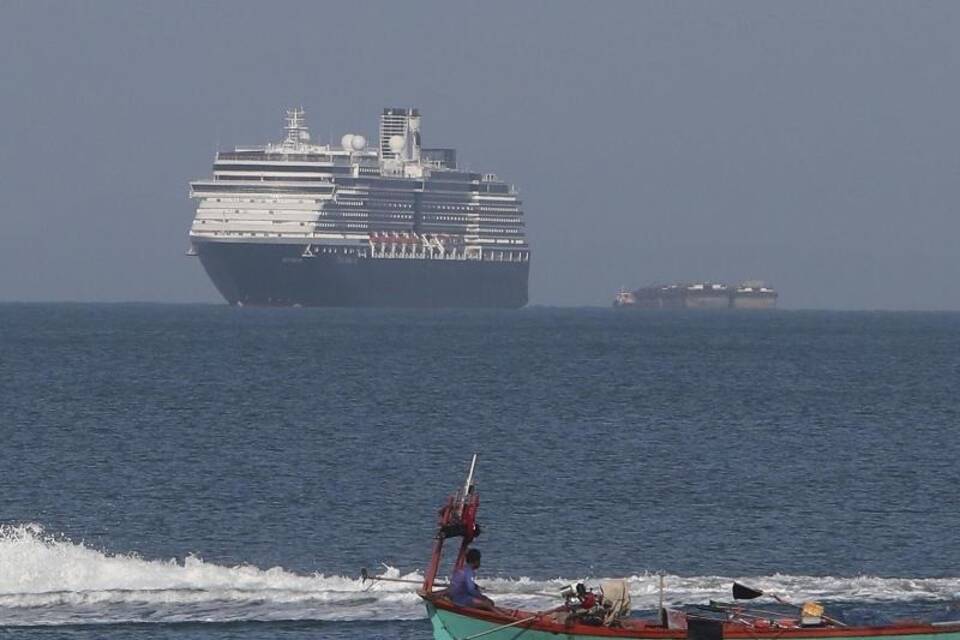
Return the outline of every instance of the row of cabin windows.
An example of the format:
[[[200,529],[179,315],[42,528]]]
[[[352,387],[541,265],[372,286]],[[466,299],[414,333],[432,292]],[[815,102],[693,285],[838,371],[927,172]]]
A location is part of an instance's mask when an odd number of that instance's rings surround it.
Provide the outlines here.
[[[368,206],[371,208],[376,208],[413,209],[412,204],[387,201],[369,200],[351,200],[344,198],[338,198],[336,201],[338,205],[354,207],[361,207]],[[425,213],[429,213],[433,211],[457,211],[475,213],[487,213],[488,210],[467,206],[424,205],[421,210]],[[506,214],[519,214],[516,210],[503,212]],[[491,213],[497,213],[494,211],[488,211]]]
[[[352,171],[352,167],[346,166],[309,164],[310,165],[298,165],[294,164],[282,165],[264,165],[260,164],[252,165],[245,164],[241,165],[236,165],[214,164],[213,171],[243,171],[267,173],[274,172],[326,173],[337,174],[350,174]]]
[[[340,204],[350,206],[364,206],[368,205],[372,207],[408,209],[412,209],[412,204],[404,203],[399,203],[391,201],[373,200],[350,200],[341,197],[336,200],[337,204]]]
[[[289,199],[278,199],[274,198],[268,199],[250,199],[228,198],[215,198],[216,202],[236,203],[247,201],[252,203],[257,202],[266,204],[267,203],[281,203],[290,204],[294,203],[299,204],[315,204],[323,201],[318,200],[303,200],[299,199],[295,200]],[[215,199],[207,198],[207,201]]]
[[[328,194],[333,192],[334,186],[316,186],[304,185],[295,187],[279,186],[224,184],[217,180],[217,184],[210,185],[192,185],[193,191],[198,193],[211,192],[256,193],[294,193],[298,194],[303,192],[314,193],[323,193]]]
[[[277,225],[290,225],[299,224],[300,227],[306,226],[306,222],[288,221],[282,221],[272,220],[270,224]],[[232,221],[228,219],[205,219],[197,221],[201,224],[206,224],[209,222],[228,223],[241,222],[239,221]],[[242,221],[245,222],[266,222],[264,221]]]
[[[259,151],[239,152],[218,152],[217,157],[218,160],[249,160],[272,161],[280,161],[284,162],[297,161],[318,162],[331,160],[331,155],[323,153],[292,154],[273,154],[257,150]]]
[[[317,212],[317,215],[321,217],[359,218],[363,218],[367,217],[367,212],[362,212],[346,211],[334,209],[325,209]]]
[[[412,221],[412,216],[408,215],[379,215],[375,212],[368,213],[355,213],[343,214],[333,211],[326,211],[317,213],[319,218],[334,219],[344,219],[359,218],[378,219],[404,221]],[[263,213],[263,210],[246,210],[234,209],[233,214],[248,213]],[[275,215],[275,212],[271,210],[268,215],[272,214]],[[276,223],[282,223],[286,221],[273,221]]]
[[[436,205],[428,205],[424,208],[428,208],[436,210],[451,211],[471,211],[475,210],[475,207],[469,206],[458,206]]]
[[[315,224],[317,228],[333,229],[338,228],[342,228],[362,230],[366,230],[369,226],[365,224],[357,224],[353,223],[345,224],[339,224],[327,222],[319,222]]]
[[[286,182],[328,182],[331,180],[327,177],[314,177],[292,176],[256,176],[252,175],[240,176],[215,175],[215,181],[237,181],[260,182],[275,182],[279,181]]]

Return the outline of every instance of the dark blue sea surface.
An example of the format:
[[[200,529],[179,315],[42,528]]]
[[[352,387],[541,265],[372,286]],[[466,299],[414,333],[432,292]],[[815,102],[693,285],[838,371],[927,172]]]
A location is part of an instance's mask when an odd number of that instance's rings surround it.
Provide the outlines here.
[[[0,525],[0,636],[24,638],[427,638],[431,631],[411,586],[359,583],[360,568],[417,579],[426,564],[438,506],[462,481],[472,452],[480,453],[482,576],[500,601],[535,609],[550,605],[544,595],[573,580],[629,577],[635,610],[654,608],[659,571],[666,574],[667,599],[674,604],[728,599],[732,579],[798,599],[816,598],[854,621],[881,621],[906,616],[960,619],[960,505],[960,314],[816,312],[645,313],[595,309],[528,309],[517,312],[438,312],[230,308],[223,306],[39,304],[0,304]]]

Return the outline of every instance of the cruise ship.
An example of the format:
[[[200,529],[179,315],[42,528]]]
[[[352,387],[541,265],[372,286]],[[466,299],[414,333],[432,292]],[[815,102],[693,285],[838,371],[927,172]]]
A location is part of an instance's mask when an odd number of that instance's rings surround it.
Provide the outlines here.
[[[217,289],[230,304],[270,306],[339,306],[449,308],[468,307],[517,308],[527,304],[530,254],[517,190],[491,173],[477,173],[459,168],[455,149],[421,147],[421,115],[416,108],[386,108],[381,113],[378,140],[372,144],[363,135],[346,133],[337,144],[313,144],[302,107],[287,112],[282,142],[217,153],[211,177],[190,183],[190,196],[198,204],[189,235],[191,255],[197,256]]]
[[[746,281],[735,286],[721,283],[703,282],[648,286],[633,291],[622,289],[615,296],[613,306],[620,308],[649,309],[771,309],[776,307],[778,292],[762,281]]]

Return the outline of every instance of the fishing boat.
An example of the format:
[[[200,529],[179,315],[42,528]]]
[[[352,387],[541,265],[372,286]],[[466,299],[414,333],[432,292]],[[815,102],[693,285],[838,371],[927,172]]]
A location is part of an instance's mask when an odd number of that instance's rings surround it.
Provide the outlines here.
[[[460,606],[449,599],[437,578],[446,540],[460,538],[460,544],[452,566],[454,571],[463,567],[470,544],[481,534],[478,522],[479,497],[474,481],[477,458],[474,454],[464,485],[451,495],[440,510],[431,557],[418,593],[425,604],[435,640],[559,640],[595,640],[617,638],[657,640],[722,640],[726,638],[748,640],[841,640],[864,639],[903,640],[960,640],[960,620],[945,622],[913,622],[874,626],[852,626],[825,614],[823,605],[815,602],[794,603],[776,594],[768,594],[738,583],[732,585],[733,602],[697,605],[679,610],[664,608],[662,590],[658,614],[647,619],[631,616],[629,592],[625,581],[611,580],[591,588],[582,584],[572,585],[557,595],[564,601],[560,605],[543,611],[498,608],[491,610]],[[760,608],[743,603],[764,596],[771,597],[776,603]]]

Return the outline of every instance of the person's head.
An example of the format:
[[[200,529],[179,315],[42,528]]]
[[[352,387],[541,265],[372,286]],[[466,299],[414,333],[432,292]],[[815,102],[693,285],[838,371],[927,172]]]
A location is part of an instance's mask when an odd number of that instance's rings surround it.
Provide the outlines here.
[[[480,567],[481,559],[481,553],[479,549],[472,548],[467,551],[467,553],[465,557],[466,563],[470,566],[475,570]]]

